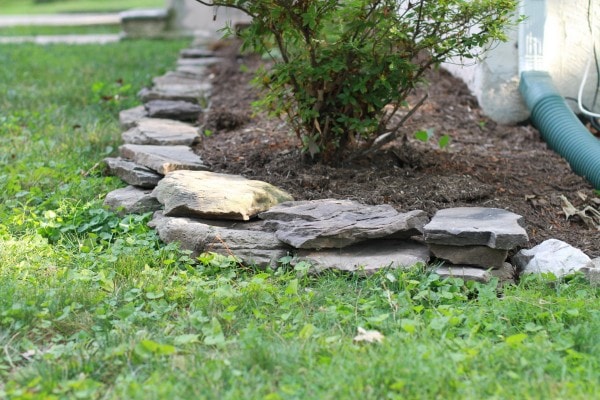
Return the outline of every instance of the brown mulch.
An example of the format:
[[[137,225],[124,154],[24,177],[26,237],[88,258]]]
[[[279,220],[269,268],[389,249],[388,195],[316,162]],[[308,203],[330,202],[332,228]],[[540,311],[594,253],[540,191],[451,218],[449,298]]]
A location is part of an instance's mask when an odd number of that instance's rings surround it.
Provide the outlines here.
[[[443,70],[433,71],[429,74],[428,100],[404,126],[404,138],[392,143],[373,156],[335,167],[312,163],[301,156],[297,138],[282,121],[253,114],[251,103],[261,94],[249,84],[253,71],[263,62],[256,56],[240,56],[232,47],[220,45],[220,52],[228,60],[212,68],[214,90],[210,108],[201,120],[213,134],[202,139],[195,149],[215,172],[240,174],[248,178],[263,180],[287,190],[298,200],[328,198],[351,199],[370,204],[390,204],[400,211],[422,209],[432,215],[439,209],[461,206],[478,206],[503,208],[524,216],[531,246],[550,238],[563,240],[582,250],[592,258],[600,256],[600,231],[589,227],[577,216],[566,217],[560,195],[565,196],[575,207],[582,209],[598,198],[590,184],[572,172],[567,162],[547,148],[534,127],[528,124],[510,126],[497,124],[482,114],[475,99],[464,84]],[[414,131],[432,129],[436,138],[447,133],[451,138],[450,146],[439,150],[436,140],[424,143],[414,139]],[[418,94],[408,102],[414,104],[420,98]]]

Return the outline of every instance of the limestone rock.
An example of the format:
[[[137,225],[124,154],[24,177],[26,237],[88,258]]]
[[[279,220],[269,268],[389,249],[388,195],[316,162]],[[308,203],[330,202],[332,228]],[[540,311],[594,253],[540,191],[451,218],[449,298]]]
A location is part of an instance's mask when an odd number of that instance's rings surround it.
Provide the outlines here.
[[[190,147],[181,145],[177,146],[166,146],[144,145],[124,144],[119,149],[122,157],[149,168],[163,175],[176,170],[207,170],[208,168],[202,161],[200,157],[194,153]]]
[[[495,249],[485,246],[456,246],[433,244],[428,244],[432,254],[441,259],[446,260],[453,264],[462,264],[486,268],[499,268],[503,266],[507,256],[508,250]]]
[[[592,286],[600,286],[600,258],[596,258],[591,260],[586,267],[582,269],[589,281]]]
[[[474,281],[482,283],[488,283],[492,276],[488,271],[484,269],[467,266],[455,265],[443,265],[435,270],[436,274],[443,278],[447,278],[451,277],[463,279],[465,281]]]
[[[562,241],[555,239],[549,239],[530,249],[525,249],[520,251],[513,257],[513,261],[523,274],[540,273],[552,273],[557,277],[561,277],[590,266],[591,259],[584,253],[580,250]]]
[[[139,91],[137,95],[140,100],[145,103],[156,100],[175,101],[182,101],[195,104],[199,103],[205,97],[195,92],[171,90],[164,90],[153,88],[144,88]]]
[[[144,106],[148,116],[154,118],[160,118],[173,119],[183,121],[196,121],[203,109],[197,104],[184,101],[162,100],[153,100],[148,102]]]
[[[188,48],[186,49],[182,49],[180,52],[180,56],[183,58],[207,58],[214,57],[216,53],[200,48]]]
[[[219,57],[209,57],[207,58],[180,58],[177,62],[177,66],[209,66],[214,65],[220,63],[223,59]]]
[[[132,186],[127,187],[115,190],[107,194],[105,198],[104,205],[122,215],[134,213],[142,214],[143,213],[159,210],[162,206],[151,193],[151,191]]]
[[[122,138],[125,143],[134,144],[163,145],[161,146],[184,145],[191,145],[198,137],[198,129],[192,126],[178,121],[163,119],[145,118],[138,121],[137,126],[133,127],[122,134]]]
[[[203,80],[199,79],[193,78],[187,75],[177,71],[169,71],[164,74],[160,76],[154,77],[152,80],[153,84],[158,87],[167,86],[189,86],[196,87],[200,89],[202,88],[204,84]]]
[[[193,252],[192,256],[196,256],[203,252],[214,252],[219,254],[228,255],[232,254],[242,259],[244,263],[257,265],[261,267],[271,266],[276,268],[278,260],[288,254],[290,248],[276,239],[274,233],[264,229],[262,221],[252,222],[219,222],[220,226],[211,225],[216,221],[205,221],[186,218],[165,217],[162,212],[157,212],[149,225],[155,229],[164,243],[178,242],[182,248]]]
[[[208,67],[200,65],[179,65],[175,70],[184,76],[197,79],[202,79],[207,76],[211,77],[208,73]]]
[[[293,200],[292,196],[280,189],[265,182],[254,180],[249,180],[241,176],[198,171],[176,171],[167,175],[155,188],[155,194],[160,202],[165,205],[165,215],[172,216],[195,216],[203,218],[216,219],[247,220],[281,202]]]
[[[163,176],[148,168],[130,161],[120,158],[106,158],[104,160],[108,167],[112,175],[117,176],[127,183],[136,186],[143,188],[154,188],[158,182]]]
[[[503,209],[478,207],[460,207],[441,210],[436,213],[429,224],[424,227],[424,238],[427,243],[444,245],[465,246],[485,246],[496,249],[509,250],[527,243],[528,239],[527,233],[521,225],[523,217]]]
[[[143,102],[148,102],[154,100],[180,100],[192,103],[197,103],[209,96],[212,89],[212,85],[208,80],[200,79],[196,76],[180,71],[169,71],[165,75],[154,78],[154,85],[151,89],[146,88],[141,90],[138,95]]]
[[[136,125],[138,121],[147,116],[147,112],[143,105],[141,105],[136,107],[124,110],[119,113],[119,119],[121,128],[124,130],[130,129]]]
[[[387,267],[396,268],[407,268],[419,263],[427,263],[429,259],[429,252],[426,246],[415,241],[407,240],[369,240],[340,249],[314,250],[298,250],[297,255],[298,259],[310,262],[313,266],[313,272],[320,272],[327,269],[334,269],[343,271],[356,272],[364,274],[370,274]]]
[[[489,274],[498,279],[500,285],[511,284],[516,284],[515,280],[518,275],[516,268],[506,261],[501,268],[488,270]]]
[[[590,262],[589,267],[592,268],[596,268],[600,270],[600,257],[593,259]]]
[[[301,249],[341,248],[364,240],[385,237],[404,238],[419,234],[423,226],[427,221],[427,217],[424,211],[418,210],[402,214],[389,205],[368,206],[354,201],[345,200],[323,199],[325,200],[301,201],[281,204],[258,216],[276,228],[277,237],[284,242]]]

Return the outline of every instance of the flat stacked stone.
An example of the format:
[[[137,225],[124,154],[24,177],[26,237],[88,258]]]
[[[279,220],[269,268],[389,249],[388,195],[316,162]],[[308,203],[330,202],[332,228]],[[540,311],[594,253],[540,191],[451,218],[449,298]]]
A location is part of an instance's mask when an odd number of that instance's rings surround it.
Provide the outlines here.
[[[188,48],[186,49],[182,49],[180,52],[180,57],[183,58],[210,58],[215,57],[215,53],[211,51],[207,50],[203,48]]]
[[[212,84],[208,81],[203,79],[198,75],[193,75],[187,72],[181,71],[170,71],[164,75],[153,79],[154,85],[150,88],[144,88],[137,94],[143,102],[147,102],[155,100],[160,100],[183,101],[193,103],[198,103],[202,100],[204,100],[209,96],[212,89]]]
[[[126,130],[131,128],[137,125],[138,121],[148,116],[147,112],[144,106],[140,105],[141,106],[134,107],[129,109],[123,110],[119,113],[119,120],[121,129]]]
[[[361,241],[377,238],[408,238],[412,236],[421,234],[423,226],[428,220],[425,211],[417,210],[406,213],[399,213],[389,205],[383,205],[371,206],[348,200],[323,199],[325,200],[300,201],[281,204],[258,216],[275,228],[277,236],[280,240],[296,248],[305,249],[342,248]]]
[[[122,158],[107,158],[104,160],[112,175],[117,176],[130,185],[136,186],[142,188],[154,188],[163,176],[151,169]]]
[[[247,179],[241,176],[215,173],[204,171],[188,171],[182,170],[169,173],[158,184],[154,192],[159,201],[164,205],[165,215],[230,220],[241,220],[246,221],[280,203],[293,200],[292,196],[281,189],[262,181]]]
[[[177,67],[184,66],[202,66],[206,67],[220,63],[223,59],[219,57],[209,57],[205,58],[179,58],[177,62]]]
[[[435,269],[435,273],[442,278],[458,278],[462,279],[466,281],[473,281],[483,283],[488,283],[492,277],[490,273],[484,269],[470,266],[466,265],[444,265]]]
[[[460,207],[441,210],[437,212],[428,224],[423,227],[424,238],[433,255],[456,265],[466,265],[484,268],[499,268],[503,267],[508,251],[529,242],[526,231],[521,225],[523,220],[521,216],[505,210],[495,208],[473,207]]]
[[[203,97],[202,95],[187,90],[183,91],[175,90],[168,90],[153,88],[144,88],[139,91],[137,95],[140,100],[145,103],[156,100],[175,101],[180,101],[194,104],[198,104]]]
[[[165,146],[184,145],[192,145],[198,138],[198,129],[188,124],[178,121],[153,118],[143,118],[137,122],[137,125],[122,133],[122,138],[125,143],[132,144],[155,145]]]
[[[233,221],[209,221],[198,219],[165,216],[162,212],[156,212],[149,225],[157,231],[162,241],[166,243],[176,242],[183,249],[192,251],[192,256],[196,256],[203,252],[213,252],[224,255],[234,255],[240,258],[244,263],[256,265],[262,267],[277,267],[278,260],[287,255],[291,251],[290,247],[278,240],[272,232],[265,228],[262,221],[245,222]]]
[[[163,175],[176,170],[209,170],[208,166],[204,164],[200,156],[194,153],[190,147],[181,145],[177,146],[165,146],[145,145],[125,144],[119,147],[121,157],[151,169]]]
[[[212,76],[207,74],[208,70],[208,66],[186,65],[179,65],[176,69],[177,72],[185,76],[198,79],[208,77],[210,80]]]
[[[431,254],[426,246],[416,241],[396,239],[372,240],[365,241],[339,249],[305,250],[297,250],[296,255],[299,260],[306,261],[313,265],[313,272],[321,272],[328,269],[351,272],[355,272],[366,275],[371,274],[383,268],[408,268],[418,264],[427,264]]]
[[[201,79],[193,78],[186,74],[178,71],[167,71],[164,75],[153,78],[152,81],[155,87],[166,89],[172,87],[180,87],[183,89],[187,88],[188,89],[200,91],[205,90],[207,87],[205,82]]]
[[[156,211],[160,209],[161,205],[151,193],[151,190],[146,190],[142,188],[131,186],[115,190],[107,194],[105,198],[104,205],[115,211],[120,215],[135,213],[141,214],[143,213]]]
[[[313,267],[312,271],[316,272],[331,269],[369,274],[383,268],[405,268],[420,263],[427,263],[429,259],[429,249],[424,245],[408,238],[421,234],[423,225],[429,221],[424,211],[417,210],[406,213],[400,213],[388,205],[371,206],[348,200],[324,199],[320,200],[287,202],[273,207],[258,216],[266,222],[265,226],[274,230],[278,239],[294,248],[297,260],[309,262]]]
[[[173,100],[152,100],[145,103],[144,107],[148,116],[152,118],[157,118],[172,119],[182,121],[197,121],[203,110],[198,104],[189,101]]]

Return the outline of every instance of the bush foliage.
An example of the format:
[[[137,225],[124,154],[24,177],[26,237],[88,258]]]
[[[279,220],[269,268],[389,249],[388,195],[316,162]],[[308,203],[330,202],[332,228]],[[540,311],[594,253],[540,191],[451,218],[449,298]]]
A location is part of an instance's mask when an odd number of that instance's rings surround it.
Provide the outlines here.
[[[472,59],[478,57],[494,42],[506,39],[504,31],[511,23],[517,0],[410,0],[197,0],[204,5],[236,7],[253,17],[250,27],[241,33],[247,47],[270,55],[275,62],[272,68],[260,72],[257,81],[268,90],[260,105],[276,116],[284,115],[302,142],[304,150],[326,162],[337,160],[357,151],[370,151],[395,138],[402,123],[422,102],[409,106],[406,102],[407,97],[423,79],[423,75],[429,68],[453,57]]]

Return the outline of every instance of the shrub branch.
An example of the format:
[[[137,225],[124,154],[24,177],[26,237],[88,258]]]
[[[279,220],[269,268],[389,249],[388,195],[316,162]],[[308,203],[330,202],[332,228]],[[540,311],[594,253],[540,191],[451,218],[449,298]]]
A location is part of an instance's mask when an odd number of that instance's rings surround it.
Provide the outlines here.
[[[195,0],[204,5],[232,7],[254,17],[249,27],[241,33],[245,48],[267,53],[274,59],[273,66],[260,72],[255,81],[266,89],[265,96],[256,105],[276,116],[284,115],[300,140],[303,150],[314,158],[329,163],[372,153],[399,136],[402,124],[422,105],[426,97],[420,100],[393,126],[389,126],[407,98],[424,80],[424,74],[430,68],[455,57],[462,59],[477,59],[495,42],[506,39],[505,29],[512,25],[517,0],[448,0],[442,1],[410,0]]]

